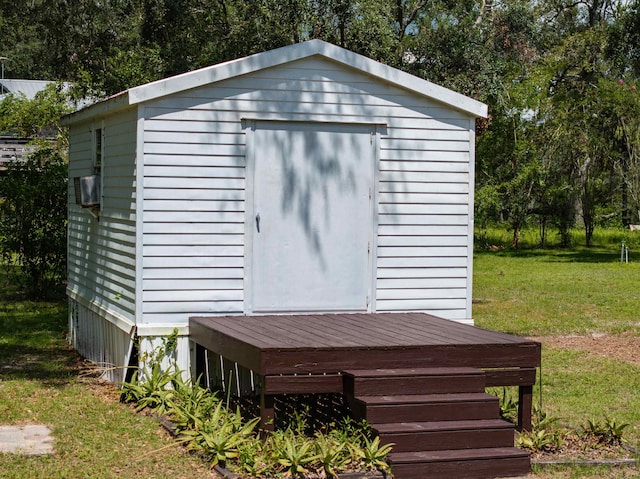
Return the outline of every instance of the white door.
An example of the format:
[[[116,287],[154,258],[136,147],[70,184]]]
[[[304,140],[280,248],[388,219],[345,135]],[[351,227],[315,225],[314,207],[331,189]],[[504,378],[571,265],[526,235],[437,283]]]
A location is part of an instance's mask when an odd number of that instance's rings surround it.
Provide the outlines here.
[[[374,138],[372,127],[360,125],[272,122],[256,122],[253,137],[253,208],[247,208],[252,225],[251,304],[248,309],[254,312],[300,312],[367,311],[371,279],[370,242],[373,236]]]

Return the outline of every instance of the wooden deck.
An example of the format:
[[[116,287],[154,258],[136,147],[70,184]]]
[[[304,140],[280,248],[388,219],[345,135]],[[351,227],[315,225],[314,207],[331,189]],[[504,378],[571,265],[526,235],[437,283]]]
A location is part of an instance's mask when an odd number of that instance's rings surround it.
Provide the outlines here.
[[[519,428],[531,429],[531,394],[541,357],[540,343],[526,339],[462,324],[422,313],[388,313],[384,314],[342,314],[196,317],[190,319],[190,337],[197,344],[196,367],[201,370],[204,349],[236,362],[261,376],[261,413],[264,425],[273,418],[273,396],[280,394],[344,392],[342,373],[349,370],[438,368],[443,367],[471,367],[486,370],[486,386],[520,386]]]

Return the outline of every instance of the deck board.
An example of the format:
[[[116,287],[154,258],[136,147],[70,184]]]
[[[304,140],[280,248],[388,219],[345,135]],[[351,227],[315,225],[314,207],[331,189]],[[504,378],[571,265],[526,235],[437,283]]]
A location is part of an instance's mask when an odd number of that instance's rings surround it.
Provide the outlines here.
[[[540,345],[534,341],[446,320],[424,313],[382,313],[377,314],[331,314],[195,317],[190,320],[192,340],[204,347],[252,369],[259,374],[333,374],[347,369],[370,368],[374,365],[379,368],[452,366],[491,367],[538,367],[540,360]]]

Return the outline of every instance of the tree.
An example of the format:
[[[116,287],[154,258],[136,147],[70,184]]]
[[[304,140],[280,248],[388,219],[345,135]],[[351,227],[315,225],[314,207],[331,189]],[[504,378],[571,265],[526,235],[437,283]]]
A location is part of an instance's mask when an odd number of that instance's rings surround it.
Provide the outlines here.
[[[37,93],[33,99],[29,99],[23,94],[8,94],[0,104],[0,132],[14,134],[21,137],[36,139],[48,139],[55,138],[61,147],[66,147],[66,134],[60,125],[60,118],[72,110],[72,104],[64,86],[60,84],[51,84]]]
[[[60,151],[51,145],[42,145],[23,162],[10,163],[0,181],[0,251],[5,264],[11,267],[10,271],[26,288],[28,294],[35,298],[48,297],[60,292],[60,287],[66,276],[66,249],[67,167],[66,162]]]
[[[0,131],[17,133],[22,136],[31,138],[36,148],[24,161],[15,161],[9,164],[0,178],[0,255],[10,271],[26,288],[28,294],[34,297],[45,297],[57,292],[66,276],[66,239],[67,193],[66,135],[60,126],[60,117],[70,109],[69,100],[58,85],[51,85],[30,101],[23,96],[8,95],[0,104]]]

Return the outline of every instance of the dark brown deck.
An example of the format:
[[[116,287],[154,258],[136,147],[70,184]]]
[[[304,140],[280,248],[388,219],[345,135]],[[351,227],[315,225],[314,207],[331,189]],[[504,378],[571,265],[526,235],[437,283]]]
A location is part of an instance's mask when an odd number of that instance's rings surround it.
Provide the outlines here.
[[[519,427],[529,429],[531,422],[531,393],[535,378],[535,368],[541,364],[540,343],[518,337],[486,330],[421,313],[388,313],[384,314],[339,314],[199,317],[190,318],[190,337],[198,346],[197,358],[202,358],[203,348],[236,362],[261,376],[261,406],[264,425],[272,415],[273,396],[277,394],[343,392],[342,372],[347,370],[372,369],[455,367],[470,367],[487,370],[487,386],[515,385],[520,387]]]

